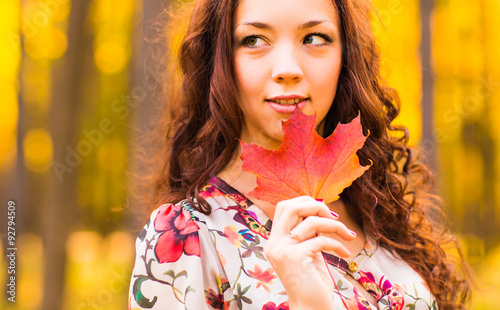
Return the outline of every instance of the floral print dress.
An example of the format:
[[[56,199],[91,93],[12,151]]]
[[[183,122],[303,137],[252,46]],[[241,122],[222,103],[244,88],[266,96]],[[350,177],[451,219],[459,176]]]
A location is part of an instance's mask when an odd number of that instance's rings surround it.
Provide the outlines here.
[[[263,253],[263,248],[269,237],[271,222],[260,209],[244,196],[219,178],[215,177],[199,194],[212,206],[212,213],[207,216],[195,210],[185,201],[175,204],[162,205],[153,212],[150,219],[136,240],[136,259],[131,281],[129,299],[129,310],[144,309],[186,309],[191,310],[232,309],[288,310],[288,299],[285,289]],[[401,310],[437,309],[436,302],[422,278],[407,264],[396,255],[368,241],[365,248],[353,261],[349,262],[335,256],[323,253],[335,283],[334,299],[335,309],[378,309]],[[347,273],[359,282],[374,297],[378,305],[371,305],[346,278]]]

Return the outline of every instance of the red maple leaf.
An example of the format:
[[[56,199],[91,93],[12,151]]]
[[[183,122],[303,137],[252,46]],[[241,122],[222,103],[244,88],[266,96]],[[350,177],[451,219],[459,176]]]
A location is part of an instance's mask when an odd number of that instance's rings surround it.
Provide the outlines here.
[[[243,162],[242,170],[256,174],[258,186],[247,195],[275,204],[282,200],[290,199],[299,196],[308,195],[318,199],[322,199],[327,203],[337,200],[341,192],[366,171],[370,166],[361,166],[356,151],[362,147],[366,139],[362,132],[359,115],[348,124],[339,124],[332,134],[325,139],[319,136],[315,131],[316,115],[306,115],[297,108],[288,121],[282,121],[284,136],[281,147],[275,151],[266,149],[254,144],[240,142]]]

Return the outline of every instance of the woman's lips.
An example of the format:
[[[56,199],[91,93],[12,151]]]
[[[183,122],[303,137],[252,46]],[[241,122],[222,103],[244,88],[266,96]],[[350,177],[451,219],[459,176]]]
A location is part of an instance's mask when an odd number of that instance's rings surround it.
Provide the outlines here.
[[[283,114],[292,114],[295,110],[297,106],[301,110],[309,100],[309,98],[304,98],[306,99],[303,99],[297,103],[289,104],[281,104],[274,101],[279,101],[284,102],[280,100],[270,101],[272,100],[266,100],[270,107],[277,112]],[[291,100],[293,99],[289,99],[287,100]]]

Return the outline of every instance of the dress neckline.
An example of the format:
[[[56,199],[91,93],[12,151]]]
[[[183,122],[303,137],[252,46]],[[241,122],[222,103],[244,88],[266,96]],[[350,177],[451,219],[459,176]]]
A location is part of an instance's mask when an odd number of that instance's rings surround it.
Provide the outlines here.
[[[267,217],[263,211],[259,208],[248,198],[242,193],[230,185],[218,176],[214,176],[208,184],[217,188],[224,194],[231,199],[243,210],[247,211],[251,217],[263,226],[270,232],[272,225],[272,220]]]
[[[208,185],[202,191],[210,191],[210,185],[216,188],[233,201],[246,213],[254,220],[264,227],[269,234],[271,232],[272,222],[264,213],[262,210],[255,205],[252,201],[239,191],[230,185],[219,177],[215,176],[210,181]],[[325,260],[331,265],[339,269],[345,273],[349,271],[349,263],[342,258],[328,253],[324,253]]]

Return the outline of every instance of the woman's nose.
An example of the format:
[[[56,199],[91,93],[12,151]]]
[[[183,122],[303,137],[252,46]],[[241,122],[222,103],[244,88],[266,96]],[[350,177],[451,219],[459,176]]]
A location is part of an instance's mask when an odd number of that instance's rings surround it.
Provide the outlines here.
[[[272,73],[272,77],[274,81],[278,83],[291,82],[298,82],[302,80],[303,74],[298,57],[293,49],[294,48],[287,47],[276,50],[275,57],[274,65]]]

